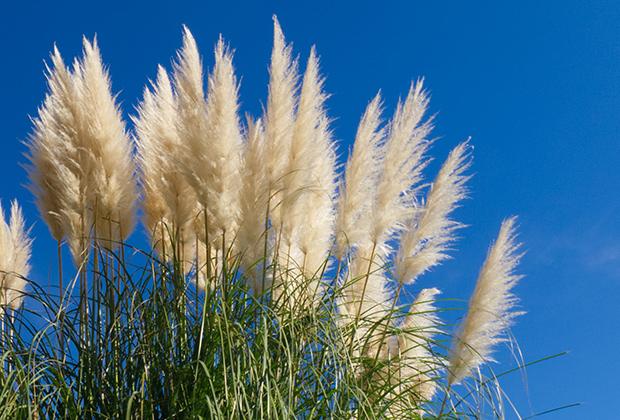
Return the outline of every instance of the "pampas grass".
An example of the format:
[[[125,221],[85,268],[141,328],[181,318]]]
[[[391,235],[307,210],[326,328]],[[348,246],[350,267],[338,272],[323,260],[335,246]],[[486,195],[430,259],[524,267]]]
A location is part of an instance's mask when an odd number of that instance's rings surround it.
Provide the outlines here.
[[[239,87],[231,50],[219,37],[209,72],[205,73],[195,37],[184,27],[182,44],[170,71],[159,65],[156,79],[146,88],[133,120],[134,155],[96,43],[84,40],[84,55],[69,69],[55,48],[48,71],[48,91],[28,143],[31,187],[41,214],[60,247],[67,240],[78,268],[72,281],[65,285],[59,265],[60,300],[33,281],[31,299],[40,309],[36,321],[17,310],[1,342],[7,375],[0,377],[0,414],[9,417],[237,418],[360,418],[483,417],[486,404],[499,413],[502,402],[492,395],[483,368],[517,314],[512,289],[520,278],[515,272],[519,257],[513,218],[505,221],[484,265],[463,323],[453,332],[436,288],[417,289],[417,279],[446,260],[463,225],[454,213],[466,196],[471,147],[466,141],[451,151],[432,183],[425,183],[431,140],[432,117],[428,117],[429,95],[418,80],[386,123],[380,94],[370,101],[361,118],[349,158],[341,173],[328,108],[328,98],[315,47],[310,50],[302,77],[298,72],[298,61],[274,17],[274,42],[269,71],[269,92],[263,116],[239,119]],[[14,203],[9,224],[0,218],[0,268],[4,273],[2,304],[18,308],[29,271],[30,240],[19,208]],[[136,196],[134,166],[139,176],[143,222],[151,244],[146,250],[135,249],[126,240],[133,227]]]
[[[466,194],[465,184],[469,177],[463,174],[469,166],[467,154],[469,147],[467,143],[462,143],[451,152],[439,172],[429,194],[426,204],[411,219],[409,229],[401,236],[400,245],[396,259],[396,277],[399,282],[410,284],[420,275],[449,257],[446,253],[454,240],[455,232],[464,226],[460,223],[450,219],[450,213],[454,211],[459,201],[465,198]]]
[[[502,224],[497,239],[490,249],[477,281],[475,289],[470,301],[468,312],[457,333],[450,351],[449,375],[448,384],[457,384],[470,375],[483,364],[493,360],[491,356],[494,346],[506,340],[505,333],[518,315],[523,312],[513,310],[517,300],[511,290],[523,276],[514,273],[521,257],[519,250],[520,246],[516,241],[515,224],[517,220],[513,217],[505,220]]]
[[[86,196],[93,215],[95,239],[107,246],[115,246],[121,241],[125,240],[134,228],[135,218],[136,189],[134,178],[135,169],[132,157],[132,148],[119,110],[111,93],[109,76],[103,65],[96,40],[91,42],[84,38],[83,58],[74,65],[74,81],[80,102],[81,128],[78,154],[87,152],[79,169],[87,175]]]
[[[283,222],[280,214],[284,179],[287,175],[288,160],[291,152],[293,131],[295,122],[295,113],[298,73],[298,63],[292,56],[292,47],[287,45],[278,20],[274,16],[274,42],[269,70],[269,80],[267,104],[264,121],[265,125],[266,153],[267,159],[266,163],[267,177],[270,194],[270,213],[276,227],[281,226]]]
[[[422,171],[428,162],[425,158],[425,154],[430,144],[427,138],[432,128],[430,121],[423,121],[428,105],[428,97],[423,88],[422,80],[412,85],[404,102],[399,102],[394,116],[389,125],[380,174],[376,190],[376,195],[373,205],[373,223],[371,237],[374,244],[378,245],[378,249],[383,256],[389,251],[387,243],[394,233],[401,231],[404,226],[405,221],[411,217],[422,177]]]
[[[0,303],[3,315],[7,308],[16,309],[20,307],[26,292],[27,279],[30,273],[31,266],[30,265],[32,240],[29,236],[29,229],[26,227],[21,208],[16,201],[13,201],[10,209],[10,219],[6,219],[2,207],[0,206],[0,286],[1,293],[0,298]]]
[[[80,102],[72,74],[65,65],[58,49],[54,48],[47,77],[49,91],[39,111],[38,117],[33,120],[34,128],[28,143],[30,164],[29,168],[30,187],[36,198],[37,205],[53,236],[59,242],[64,239],[68,240],[75,262],[83,260],[85,249],[85,232],[90,220],[86,205],[85,181],[79,166],[78,146],[79,142],[77,128],[81,126],[80,119]]]
[[[282,252],[279,257],[283,264],[292,259],[292,265],[297,266],[300,270],[293,269],[291,277],[318,278],[324,266],[332,245],[331,243],[334,227],[334,200],[336,189],[336,157],[324,105],[326,98],[323,88],[323,81],[319,74],[319,62],[313,47],[308,60],[302,86],[295,120],[287,169],[282,180],[282,200],[280,212],[282,219],[280,236]],[[307,298],[311,300],[320,292],[318,283],[310,288]]]
[[[195,219],[200,210],[196,197],[185,176],[176,164],[181,158],[183,148],[177,127],[177,104],[168,75],[164,67],[159,67],[156,81],[153,85],[153,90],[145,89],[142,103],[138,107],[138,116],[133,119],[136,129],[137,158],[143,197],[144,223],[152,239],[153,246],[165,258],[171,261],[176,251],[172,244],[180,244],[186,273],[195,257]]]
[[[345,179],[341,181],[339,188],[337,215],[336,250],[336,257],[341,259],[349,249],[359,246],[370,246],[371,217],[383,153],[382,142],[384,131],[380,126],[381,122],[381,98],[378,93],[367,107],[360,121],[351,154],[346,164]]]
[[[247,125],[246,146],[244,156],[244,169],[242,177],[242,187],[240,197],[240,225],[238,233],[238,242],[241,247],[241,263],[245,272],[249,287],[258,295],[271,286],[265,267],[269,261],[265,260],[270,253],[271,247],[268,234],[269,230],[268,222],[269,218],[268,210],[269,194],[267,175],[264,165],[266,158],[266,148],[263,125],[261,120],[254,121],[251,117],[248,117]]]
[[[103,66],[97,43],[85,39],[82,60],[76,60],[71,71],[66,67],[58,50],[54,50],[52,57],[52,67],[48,69],[49,92],[34,122],[34,129],[29,142],[30,175],[31,187],[37,198],[38,207],[52,234],[59,241],[64,238],[68,240],[76,265],[83,263],[91,239],[109,248],[114,247],[131,233],[134,226],[136,194],[131,146],[119,110],[111,93],[108,73]]]
[[[185,171],[187,178],[206,213],[203,221],[206,227],[197,231],[204,242],[225,253],[227,245],[216,239],[224,235],[231,240],[235,237],[239,221],[239,191],[241,186],[240,173],[242,154],[242,138],[239,126],[237,111],[237,92],[238,88],[232,64],[232,55],[220,37],[215,52],[215,66],[208,79],[208,87],[206,99],[203,92],[202,67],[196,43],[189,30],[185,28],[183,47],[178,56],[178,61],[175,66],[175,86],[178,96],[179,118],[178,123],[182,144],[184,148],[183,155],[179,162]]]

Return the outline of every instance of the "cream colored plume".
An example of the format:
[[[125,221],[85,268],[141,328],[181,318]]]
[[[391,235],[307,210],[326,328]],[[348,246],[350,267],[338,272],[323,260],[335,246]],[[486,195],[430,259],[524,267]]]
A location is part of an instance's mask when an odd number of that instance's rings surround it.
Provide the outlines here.
[[[78,151],[81,155],[80,170],[86,174],[88,184],[87,188],[88,206],[92,212],[96,240],[107,246],[115,247],[119,241],[123,241],[133,230],[135,223],[136,187],[134,179],[135,169],[132,158],[132,149],[119,109],[111,92],[109,74],[104,68],[96,41],[90,42],[84,37],[84,49],[82,59],[76,63],[74,78],[80,106],[79,146],[85,149]]]
[[[396,258],[396,279],[400,282],[406,284],[412,284],[418,276],[450,257],[446,254],[450,249],[450,245],[455,239],[455,232],[464,225],[449,218],[450,214],[466,196],[466,189],[465,184],[469,177],[464,175],[464,171],[469,167],[468,152],[469,148],[468,143],[464,142],[452,150],[432,185],[426,204],[419,210],[420,214],[412,219],[407,229],[401,236],[399,249]]]
[[[143,196],[144,221],[151,237],[153,245],[162,256],[170,261],[173,257],[184,262],[184,271],[188,272],[191,265],[195,258],[195,242],[194,221],[199,215],[200,209],[193,190],[177,164],[181,157],[183,148],[177,129],[177,112],[176,101],[167,72],[160,65],[157,78],[151,90],[145,89],[142,103],[138,107],[138,115],[134,120],[136,129],[139,170]],[[173,245],[182,245],[172,250]]]
[[[48,69],[48,81],[49,91],[38,116],[34,121],[34,129],[29,141],[29,149],[31,189],[36,197],[38,206],[55,239],[60,240],[64,238],[68,241],[76,264],[81,265],[93,234],[102,245],[114,246],[130,234],[134,226],[134,211],[136,195],[130,142],[126,134],[120,114],[110,90],[109,76],[102,63],[97,44],[84,39],[84,51],[82,60],[75,62],[73,71],[68,71],[56,47],[52,55],[52,67]]]
[[[457,384],[470,375],[485,362],[493,361],[491,354],[496,344],[506,341],[505,332],[511,325],[514,318],[523,313],[512,310],[517,302],[517,298],[512,294],[512,289],[523,276],[514,273],[522,255],[519,250],[520,246],[516,241],[516,235],[515,228],[516,218],[513,217],[503,221],[498,237],[490,249],[477,281],[476,287],[470,300],[468,312],[456,334],[449,354],[449,373],[448,380],[449,384]]]
[[[203,74],[202,65],[195,39],[187,27],[183,27],[183,45],[177,54],[177,60],[174,64],[174,84],[176,112],[175,127],[181,149],[177,158],[174,162],[185,175],[199,202],[203,205],[207,200],[208,190],[201,182],[201,178],[204,174],[203,170],[198,174],[193,173],[194,162],[195,158],[190,154],[193,149],[203,149],[207,147],[205,143],[208,129],[207,108],[203,86]],[[199,236],[205,237],[204,226],[197,229]],[[203,160],[205,156],[201,155],[195,159]],[[204,218],[204,215],[198,217]]]
[[[346,165],[345,180],[340,183],[338,201],[336,229],[336,258],[342,258],[348,249],[363,245],[367,246],[370,240],[372,217],[372,204],[375,200],[377,184],[382,157],[382,141],[384,134],[384,130],[380,129],[382,108],[380,95],[378,93],[367,107],[360,121],[351,154]]]
[[[429,121],[422,122],[428,105],[428,98],[420,81],[412,85],[404,102],[399,103],[394,116],[390,123],[384,154],[383,165],[379,181],[377,185],[377,196],[374,203],[372,241],[379,246],[379,252],[385,254],[387,250],[387,242],[394,233],[399,231],[403,228],[404,224],[413,214],[413,207],[422,177],[422,172],[428,161],[424,158],[430,143],[427,137],[432,127]]]
[[[326,115],[321,117],[316,130],[316,138],[313,149],[315,157],[311,157],[313,164],[309,172],[308,188],[303,197],[306,218],[301,227],[301,232],[299,238],[299,246],[303,256],[303,275],[310,280],[308,293],[312,300],[316,301],[322,297],[322,286],[319,282],[327,268],[329,254],[333,244],[335,225],[336,164],[336,156]]]
[[[298,76],[297,71],[297,61],[292,58],[292,47],[286,44],[280,25],[274,15],[274,42],[269,71],[270,76],[268,97],[265,115],[266,170],[270,193],[270,213],[275,227],[279,228],[282,222],[281,211],[281,204],[285,178],[290,155],[295,119],[295,112]]]
[[[209,166],[209,175],[206,179],[206,185],[210,190],[208,208],[212,214],[213,226],[216,231],[226,232],[230,241],[235,236],[239,217],[239,192],[241,185],[240,177],[243,148],[242,138],[238,118],[238,86],[233,67],[231,51],[224,46],[224,41],[220,38],[215,51],[215,65],[213,71],[208,80],[207,112],[208,122],[208,137],[206,147],[191,149],[195,152],[202,153],[205,158],[203,163]],[[197,172],[200,159],[194,159],[194,171]],[[190,144],[190,148],[196,145]]]
[[[317,158],[322,159],[324,150],[322,151],[319,125],[324,115],[324,104],[326,96],[323,90],[323,81],[319,74],[318,61],[314,48],[312,47],[303,79],[298,108],[294,124],[289,156],[282,180],[282,200],[280,204],[282,217],[282,237],[292,243],[299,239],[299,228],[307,217],[305,213],[305,203],[311,189],[315,187],[315,181],[312,177],[314,168],[318,163],[313,160]]]
[[[237,241],[241,254],[241,261],[248,284],[256,294],[262,293],[263,289],[270,287],[270,279],[267,274],[271,275],[271,270],[265,273],[264,268],[271,250],[268,235],[267,209],[269,194],[264,164],[266,156],[264,133],[261,120],[254,121],[248,117],[247,128],[247,140],[244,158],[244,170],[242,174],[242,183],[240,199],[240,205],[241,215]]]
[[[430,401],[437,391],[437,382],[436,377],[440,367],[440,362],[437,356],[432,351],[434,336],[440,332],[441,322],[437,314],[437,310],[435,306],[436,296],[441,293],[437,288],[424,289],[419,293],[411,307],[410,311],[401,327],[402,332],[398,337],[398,345],[400,353],[400,378],[405,380],[406,386],[413,386],[413,392],[420,401]]]
[[[47,68],[48,93],[33,122],[34,128],[28,143],[30,164],[28,170],[30,181],[30,188],[36,199],[37,207],[55,239],[59,241],[66,237],[75,261],[79,265],[86,249],[87,230],[90,225],[90,216],[87,210],[87,183],[84,174],[80,169],[80,145],[78,137],[81,125],[81,115],[80,102],[72,74],[66,66],[56,46],[51,56],[52,66]]]
[[[222,235],[227,235],[226,249],[236,235],[239,219],[239,192],[241,185],[240,175],[243,143],[238,120],[238,87],[232,62],[232,53],[226,48],[222,39],[218,42],[215,52],[215,66],[208,79],[208,93],[205,101],[202,86],[202,68],[195,41],[188,29],[185,27],[184,44],[175,68],[176,91],[178,95],[179,119],[178,124],[181,140],[185,146],[185,155],[181,163],[201,204],[207,211],[207,226],[208,242],[221,250],[222,246]],[[198,229],[198,234],[204,236],[203,229]]]
[[[336,186],[336,158],[324,105],[327,96],[323,90],[323,80],[319,74],[319,63],[314,49],[312,47],[304,76],[294,127],[289,159],[286,172],[282,181],[283,186],[281,207],[282,223],[280,254],[281,264],[289,269],[293,277],[312,279],[305,287],[294,287],[302,291],[306,289],[311,298],[320,296],[319,285],[316,281],[321,275],[332,244],[334,224],[334,201]]]
[[[26,279],[30,272],[31,267],[30,264],[32,240],[29,236],[29,229],[26,228],[21,209],[15,200],[12,202],[10,213],[10,220],[6,221],[4,212],[0,204],[0,289],[1,293],[0,298],[1,314],[5,312],[7,306],[13,309],[17,309],[21,304],[24,296],[27,283]]]

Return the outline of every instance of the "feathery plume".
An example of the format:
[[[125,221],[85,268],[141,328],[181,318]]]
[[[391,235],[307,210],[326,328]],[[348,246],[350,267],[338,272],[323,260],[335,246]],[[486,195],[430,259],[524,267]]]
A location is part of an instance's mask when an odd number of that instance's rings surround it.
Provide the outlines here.
[[[304,195],[304,203],[306,219],[301,226],[301,233],[299,237],[299,246],[303,255],[303,268],[304,276],[312,280],[309,285],[309,296],[316,302],[322,295],[320,281],[333,244],[335,224],[336,164],[336,155],[326,116],[322,116],[316,131],[316,139],[314,143],[314,157],[310,157],[313,164],[309,172],[309,187]]]
[[[240,177],[243,148],[242,138],[238,118],[238,85],[234,72],[232,60],[232,52],[226,47],[221,37],[215,49],[215,65],[208,81],[207,110],[208,124],[208,151],[197,147],[192,151],[205,153],[205,157],[210,157],[204,163],[210,166],[210,178],[206,179],[206,186],[211,189],[209,196],[213,206],[206,205],[212,215],[214,228],[220,232],[226,232],[231,240],[235,236],[239,217],[239,191],[241,186]],[[199,164],[199,159],[193,159],[194,164]],[[198,170],[194,165],[193,170]]]
[[[377,94],[373,100],[369,103],[362,117],[358,127],[351,155],[346,165],[345,180],[340,183],[337,212],[336,257],[340,259],[345,255],[347,249],[362,245],[368,245],[370,238],[372,217],[371,212],[376,193],[376,189],[382,157],[382,141],[384,134],[384,130],[380,129],[382,108],[380,94]]]
[[[269,246],[267,234],[268,225],[267,220],[267,210],[269,194],[264,164],[266,157],[264,133],[261,120],[255,121],[248,116],[247,127],[247,140],[244,158],[244,170],[242,174],[242,184],[240,198],[240,209],[241,213],[239,230],[237,238],[241,254],[241,263],[244,268],[246,279],[250,282],[249,286],[258,294],[262,293],[264,288],[270,287],[269,278],[263,279],[265,275],[271,273],[264,273],[264,265],[268,256],[269,248],[265,251],[265,245]]]
[[[51,58],[52,65],[47,67],[48,93],[33,122],[34,129],[28,140],[28,157],[29,161],[28,172],[30,183],[29,188],[35,197],[37,206],[53,237],[58,241],[67,238],[75,263],[79,265],[86,249],[86,229],[91,224],[86,208],[86,186],[83,174],[79,169],[80,153],[79,154],[78,132],[80,125],[80,103],[71,72],[66,66],[58,49],[55,46]]]
[[[202,84],[202,68],[195,40],[187,28],[185,28],[184,41],[175,66],[175,77],[179,108],[179,130],[183,143],[186,147],[182,164],[201,205],[207,210],[207,228],[208,242],[218,249],[222,248],[221,238],[224,233],[230,243],[236,234],[239,216],[240,171],[243,145],[238,118],[238,87],[232,62],[232,53],[224,46],[224,41],[220,38],[215,50],[215,66],[208,79],[208,93],[205,101]],[[205,236],[204,229],[198,229],[199,236]]]
[[[125,129],[120,111],[111,92],[109,74],[104,68],[96,40],[91,43],[84,37],[83,44],[83,58],[75,64],[74,79],[79,100],[80,120],[78,143],[85,151],[80,151],[80,170],[86,174],[88,208],[92,211],[96,241],[109,247],[114,247],[132,232],[135,224],[136,188],[134,177],[135,169],[132,157],[131,143]]]
[[[323,80],[319,74],[319,61],[312,47],[304,75],[298,109],[294,126],[289,160],[283,180],[283,197],[281,205],[282,225],[280,258],[294,277],[313,279],[306,287],[309,297],[320,297],[319,286],[315,281],[320,275],[330,249],[334,226],[334,199],[336,187],[335,178],[336,157],[324,105],[327,96],[323,90]],[[301,291],[301,287],[293,286]]]
[[[414,282],[417,277],[432,267],[437,265],[449,257],[446,253],[455,239],[455,232],[465,226],[460,223],[450,219],[450,215],[467,193],[465,185],[469,177],[464,175],[464,171],[469,167],[468,151],[470,146],[465,141],[452,150],[432,185],[426,204],[420,211],[421,216],[412,218],[410,226],[401,237],[399,249],[396,258],[396,277],[400,283],[409,284]]]
[[[283,180],[285,176],[290,155],[295,117],[296,94],[298,77],[297,72],[297,60],[293,60],[291,46],[286,44],[282,30],[276,17],[274,15],[274,43],[269,70],[270,77],[268,98],[265,116],[266,166],[270,195],[273,202],[270,206],[270,213],[274,224],[278,229],[282,221],[280,216],[281,208],[279,204],[282,199]]]
[[[48,67],[48,93],[34,123],[34,130],[29,139],[29,166],[30,188],[36,197],[38,208],[56,240],[67,239],[76,265],[82,265],[90,240],[89,233],[94,224],[96,238],[103,243],[116,242],[125,239],[134,227],[135,187],[133,177],[134,170],[131,158],[131,149],[120,114],[110,90],[109,76],[102,63],[97,44],[84,39],[84,54],[81,61],[76,61],[72,73],[65,65],[57,48],[52,52],[52,67]]]
[[[207,136],[208,126],[205,97],[203,87],[203,74],[202,65],[195,39],[187,27],[183,25],[183,45],[177,53],[177,58],[174,64],[174,91],[176,95],[176,130],[181,148],[177,161],[173,163],[179,166],[185,175],[188,183],[192,188],[197,199],[203,208],[206,201],[207,190],[200,182],[205,175],[202,169],[200,174],[193,173],[194,159],[204,159],[204,155],[190,156],[193,149],[204,149]],[[196,229],[197,235],[205,239],[204,226]]]
[[[512,310],[518,301],[511,290],[523,276],[514,273],[522,255],[519,250],[520,246],[516,241],[516,235],[515,228],[516,218],[512,217],[502,223],[497,239],[490,249],[477,281],[476,287],[470,300],[468,312],[455,336],[449,355],[449,384],[458,384],[482,364],[488,361],[493,361],[491,355],[494,345],[506,341],[504,334],[505,330],[510,327],[515,317],[524,313]]]
[[[282,237],[292,243],[299,239],[299,232],[295,232],[304,222],[307,216],[304,212],[304,205],[308,190],[312,188],[311,171],[316,164],[312,158],[323,158],[320,142],[319,134],[319,125],[324,114],[324,103],[327,96],[323,91],[323,79],[319,76],[318,59],[313,46],[310,53],[303,79],[297,114],[294,122],[289,156],[282,181],[282,200],[280,204],[282,217]]]
[[[432,126],[430,121],[421,122],[428,106],[428,97],[423,88],[422,80],[412,85],[404,102],[399,103],[394,116],[389,125],[389,130],[384,152],[383,167],[377,187],[377,196],[374,203],[372,240],[378,247],[379,253],[385,254],[389,251],[386,243],[394,233],[400,231],[403,227],[404,222],[412,216],[412,206],[422,178],[422,172],[428,161],[424,158],[430,143],[427,137],[431,130]]]
[[[27,282],[26,279],[30,272],[30,262],[32,241],[29,235],[29,229],[26,228],[21,209],[16,201],[13,200],[10,211],[10,219],[7,223],[1,204],[0,207],[0,294],[1,315],[5,312],[7,306],[13,309],[19,308],[23,299]]]
[[[143,204],[145,223],[151,237],[153,245],[159,253],[169,260],[180,251],[172,249],[174,243],[181,244],[182,255],[177,255],[178,260],[182,258],[184,265],[184,272],[188,271],[195,256],[194,220],[200,211],[193,189],[189,185],[186,178],[176,163],[179,161],[183,146],[177,131],[177,118],[176,99],[166,70],[161,65],[158,69],[157,78],[151,89],[145,88],[143,99],[137,108],[138,116],[133,118],[136,129],[137,158],[143,195]]]

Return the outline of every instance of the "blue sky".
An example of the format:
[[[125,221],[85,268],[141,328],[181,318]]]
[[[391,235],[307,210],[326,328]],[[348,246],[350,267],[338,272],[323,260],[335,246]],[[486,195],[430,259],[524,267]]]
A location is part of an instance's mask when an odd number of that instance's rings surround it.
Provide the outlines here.
[[[241,80],[242,111],[257,114],[266,98],[267,68],[272,38],[271,15],[277,13],[286,35],[304,59],[311,45],[316,43],[331,96],[329,106],[343,154],[348,149],[359,118],[368,100],[381,88],[390,111],[399,96],[405,94],[411,80],[423,76],[432,94],[431,110],[438,113],[432,173],[451,147],[471,135],[475,150],[471,198],[457,214],[467,224],[454,259],[419,281],[419,287],[439,286],[448,297],[468,298],[488,245],[504,217],[515,213],[520,216],[521,238],[528,250],[521,269],[526,276],[517,290],[527,313],[513,330],[528,361],[568,349],[570,355],[529,368],[527,393],[518,374],[505,384],[524,415],[579,401],[584,406],[552,414],[546,418],[609,418],[610,401],[618,396],[612,380],[620,375],[618,320],[620,295],[620,59],[620,3],[613,1],[426,2],[416,1],[388,2],[251,2],[109,1],[99,3],[50,1],[1,2],[0,7],[0,82],[0,119],[2,150],[0,157],[0,196],[5,201],[17,197],[24,205],[28,220],[35,223],[34,277],[46,282],[54,260],[51,239],[23,185],[25,181],[21,142],[30,130],[29,115],[34,115],[45,91],[44,62],[55,41],[66,57],[73,57],[81,49],[81,36],[97,34],[104,58],[111,69],[113,84],[126,113],[131,113],[148,78],[154,78],[158,62],[168,66],[181,40],[181,24],[187,24],[194,33],[209,66],[212,48],[220,32],[236,50],[236,64]],[[510,366],[510,356],[501,353],[499,358]]]

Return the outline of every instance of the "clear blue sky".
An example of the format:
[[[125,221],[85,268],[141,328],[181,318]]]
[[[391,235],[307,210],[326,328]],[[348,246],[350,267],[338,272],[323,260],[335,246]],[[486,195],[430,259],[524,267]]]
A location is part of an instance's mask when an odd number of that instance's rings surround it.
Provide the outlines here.
[[[272,38],[271,15],[277,13],[287,37],[303,56],[316,43],[326,77],[335,132],[346,152],[362,109],[379,88],[383,91],[389,110],[413,79],[424,76],[432,95],[432,111],[438,113],[434,154],[440,161],[457,142],[472,135],[475,152],[471,197],[457,215],[468,224],[454,259],[418,282],[419,286],[440,286],[445,296],[466,298],[472,290],[478,268],[503,216],[520,215],[521,235],[528,252],[521,269],[527,276],[517,290],[527,313],[513,330],[528,361],[568,349],[570,355],[528,369],[529,398],[523,390],[518,375],[506,383],[524,415],[573,402],[584,402],[582,407],[552,414],[548,418],[608,418],[618,393],[614,379],[619,377],[620,223],[620,2],[610,1],[429,2],[409,1],[383,3],[315,1],[295,5],[291,2],[123,1],[109,0],[105,2],[5,1],[0,4],[0,142],[0,196],[4,201],[18,197],[35,228],[34,275],[45,283],[54,261],[50,237],[25,189],[21,141],[30,130],[28,115],[34,115],[44,93],[43,63],[55,41],[68,59],[80,51],[82,34],[98,36],[104,59],[111,69],[114,88],[128,114],[132,111],[147,79],[154,77],[157,63],[168,65],[181,39],[181,24],[187,24],[194,33],[209,66],[212,46],[221,32],[235,49],[244,111],[257,114],[266,96],[267,68]],[[499,358],[510,365],[510,358],[504,354]]]

